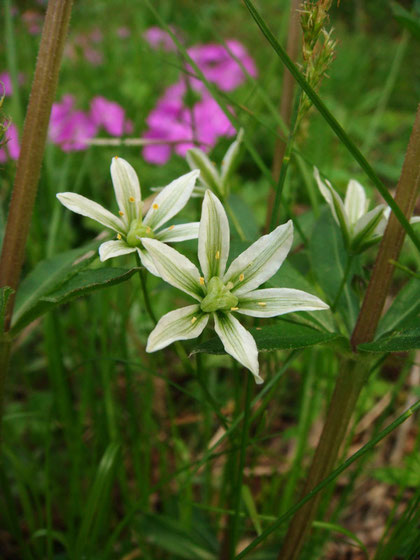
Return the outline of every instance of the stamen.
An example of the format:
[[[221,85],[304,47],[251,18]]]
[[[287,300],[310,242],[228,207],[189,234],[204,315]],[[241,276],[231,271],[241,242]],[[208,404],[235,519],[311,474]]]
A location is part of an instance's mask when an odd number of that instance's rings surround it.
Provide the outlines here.
[[[130,203],[134,203],[135,201],[134,197],[129,197],[129,201]]]
[[[146,229],[146,233],[149,234],[150,234],[151,230],[150,226],[147,226]]]
[[[257,330],[259,331],[263,329],[260,327],[256,327],[256,331]]]
[[[244,275],[242,272],[239,276],[239,280],[241,283],[244,279]]]
[[[153,209],[157,210],[159,207],[160,206],[156,203],[155,202],[152,206]]]
[[[117,234],[117,239],[120,240],[122,239],[122,237],[120,233]]]
[[[114,156],[114,159],[118,159],[120,157],[118,156]]]
[[[169,228],[170,232],[171,231],[173,230],[175,226],[173,225],[172,224]]]
[[[124,216],[124,212],[120,211],[119,210],[119,215],[122,216]]]
[[[234,284],[231,282],[229,282],[226,284],[226,288],[229,290],[231,290],[233,288]]]
[[[259,306],[265,307],[266,306],[266,302],[257,302]]]
[[[220,251],[217,251],[215,255],[215,259],[218,260],[220,259]]]
[[[230,310],[232,311],[236,311],[240,308],[236,307],[231,307]]]
[[[200,283],[200,285],[204,285],[205,282],[204,277],[200,277],[199,281]]]
[[[194,324],[197,320],[197,318],[196,317],[192,317],[191,322],[191,324]]]

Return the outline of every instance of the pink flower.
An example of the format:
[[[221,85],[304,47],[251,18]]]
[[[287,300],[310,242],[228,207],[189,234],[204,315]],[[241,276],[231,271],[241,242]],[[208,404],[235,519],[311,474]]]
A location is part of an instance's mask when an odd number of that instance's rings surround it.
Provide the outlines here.
[[[96,135],[97,130],[97,126],[88,114],[73,108],[74,102],[73,96],[69,95],[64,95],[61,103],[54,103],[52,108],[50,121],[49,134],[50,140],[54,143],[60,145],[63,151],[72,151],[83,150],[88,147],[88,141]]]
[[[41,31],[43,18],[42,14],[36,11],[30,10],[26,10],[22,15],[22,19],[29,33],[33,35],[39,34]]]
[[[176,46],[171,37],[167,32],[163,30],[158,27],[151,27],[144,32],[143,36],[152,48],[158,49],[162,49],[168,51],[176,51]]]
[[[93,121],[98,127],[101,126],[112,136],[121,136],[125,133],[131,133],[133,130],[132,122],[125,119],[125,112],[123,108],[115,102],[107,100],[107,99],[101,96],[96,96],[91,102],[91,108],[90,115]]]
[[[210,44],[194,46],[188,49],[188,53],[203,73],[207,80],[216,83],[221,90],[226,91],[231,91],[245,81],[246,77],[240,65],[235,58],[242,64],[245,69],[251,76],[256,77],[257,71],[253,60],[249,55],[244,46],[236,40],[227,40],[226,44],[228,48],[218,44]],[[193,72],[192,67],[187,68]]]
[[[17,128],[12,122],[7,129],[4,137],[5,143],[0,149],[0,162],[3,163],[9,158],[16,160],[18,159],[20,152],[20,148]]]
[[[143,156],[145,160],[151,163],[162,165],[171,157],[171,144],[178,155],[185,156],[187,150],[194,146],[198,145],[202,150],[207,152],[216,142],[220,136],[232,136],[236,132],[225,115],[214,100],[208,95],[200,82],[195,85],[201,91],[201,97],[190,107],[185,105],[184,98],[187,92],[187,87],[184,81],[180,81],[167,89],[163,96],[158,102],[156,107],[149,115],[146,121],[149,127],[143,137],[153,140],[161,140],[162,144],[152,143],[143,149]]]
[[[12,94],[12,84],[11,79],[9,73],[5,72],[1,73],[0,74],[0,82],[2,83],[3,87],[2,89],[0,86],[0,98],[3,93],[4,93],[5,97]],[[4,87],[4,92],[3,90]]]
[[[130,29],[128,27],[122,26],[117,29],[117,36],[122,39],[130,37],[131,33]]]

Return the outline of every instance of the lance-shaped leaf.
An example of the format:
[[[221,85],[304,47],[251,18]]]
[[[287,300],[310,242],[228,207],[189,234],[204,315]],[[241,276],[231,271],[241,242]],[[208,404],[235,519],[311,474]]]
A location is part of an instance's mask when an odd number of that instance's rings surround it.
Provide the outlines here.
[[[207,324],[209,319],[209,315],[202,312],[199,305],[197,304],[172,311],[164,315],[158,322],[156,326],[149,336],[146,349],[147,352],[153,352],[164,348],[173,342],[179,340],[185,340],[199,337]]]

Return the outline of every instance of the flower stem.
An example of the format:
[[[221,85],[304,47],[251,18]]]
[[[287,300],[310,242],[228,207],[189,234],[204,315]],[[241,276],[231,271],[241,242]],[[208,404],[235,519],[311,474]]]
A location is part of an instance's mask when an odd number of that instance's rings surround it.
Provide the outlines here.
[[[146,310],[154,325],[157,325],[157,320],[153,310],[151,306],[150,301],[147,285],[147,280],[146,273],[142,264],[139,256],[137,252],[135,254],[138,267],[140,268],[139,273],[141,284],[144,302],[145,304]]]
[[[360,392],[367,378],[369,370],[366,363],[350,358],[342,362],[330,404],[322,434],[315,453],[302,494],[303,497],[313,490],[333,469],[342,443],[345,437],[350,420]],[[282,560],[297,560],[306,537],[314,520],[322,493],[318,493],[315,497],[298,510],[291,522],[278,558]]]
[[[49,0],[45,18],[31,92],[24,125],[21,147],[8,215],[0,261],[0,288],[8,286],[16,292],[20,276],[25,253],[25,248],[29,230],[44,151],[51,108],[55,95],[61,59],[70,19],[73,0]],[[10,353],[10,341],[2,339],[0,355],[0,399],[3,398],[4,386]],[[8,331],[10,327],[14,301],[14,293],[8,301],[3,330]]]
[[[345,361],[338,376],[321,437],[312,462],[303,494],[307,495],[332,471],[339,452],[340,444],[345,437],[360,392],[368,376],[369,358],[360,354],[360,358],[355,355]],[[359,343],[372,341],[391,282],[393,269],[390,259],[397,259],[404,239],[404,229],[392,213],[380,246],[374,268],[351,340],[353,349],[355,352]],[[420,107],[416,116],[395,198],[396,202],[407,220],[411,216],[420,186]],[[318,494],[315,498],[310,500],[295,514],[290,525],[279,556],[279,560],[297,560],[307,534],[315,517],[321,494]]]
[[[338,303],[349,275],[353,261],[354,257],[353,255],[348,254],[347,256],[347,260],[346,267],[344,272],[343,277],[336,295],[333,302],[331,306],[331,311],[334,312]]]

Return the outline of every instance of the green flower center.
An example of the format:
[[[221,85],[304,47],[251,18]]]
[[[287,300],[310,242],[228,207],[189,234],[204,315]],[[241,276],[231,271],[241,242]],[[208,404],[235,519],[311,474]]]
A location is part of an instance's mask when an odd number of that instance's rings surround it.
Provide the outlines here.
[[[141,246],[140,238],[143,237],[150,238],[154,238],[154,234],[152,229],[148,226],[144,225],[140,219],[133,221],[127,234],[126,239],[127,243],[132,247],[137,247]]]
[[[200,305],[202,312],[211,312],[219,310],[224,310],[228,311],[237,306],[238,298],[230,292],[231,285],[225,285],[219,277],[212,277],[208,283],[207,288],[207,294],[203,299]]]

